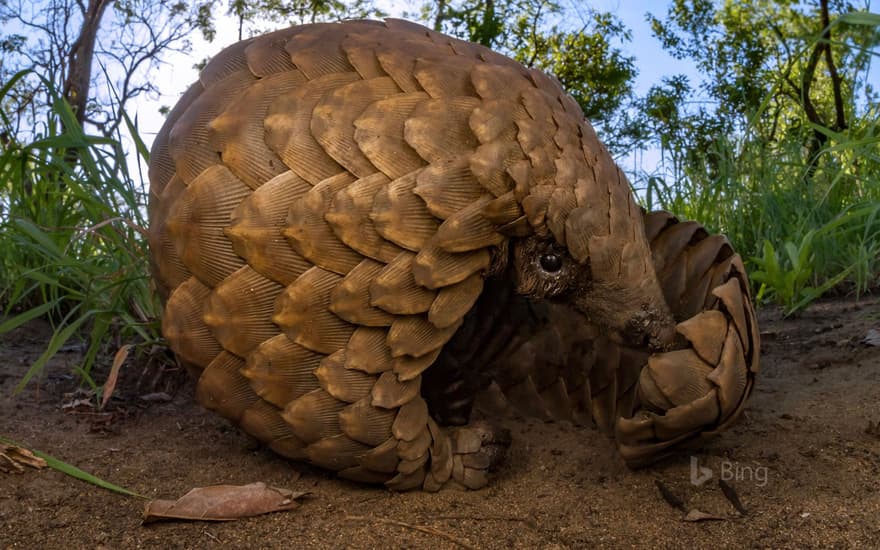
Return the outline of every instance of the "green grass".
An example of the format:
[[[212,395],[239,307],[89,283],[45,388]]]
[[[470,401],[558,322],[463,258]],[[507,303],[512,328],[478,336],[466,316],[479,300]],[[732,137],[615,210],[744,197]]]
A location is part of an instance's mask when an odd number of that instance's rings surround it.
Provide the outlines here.
[[[744,259],[760,299],[783,305],[788,314],[795,313],[830,290],[851,290],[857,297],[879,285],[880,262],[880,105],[847,105],[849,128],[841,133],[809,124],[786,131],[776,141],[764,141],[748,126],[740,135],[718,136],[710,149],[691,156],[672,183],[652,174],[636,174],[634,186],[642,191],[648,210],[662,208],[704,224],[709,231],[725,233]],[[847,23],[880,27],[880,14],[852,13],[838,19]],[[825,145],[813,159],[803,143],[816,130],[828,137]]]
[[[144,191],[130,173],[119,140],[90,136],[81,131],[68,104],[58,99],[42,127],[49,129],[29,143],[9,141],[0,153],[0,302],[5,320],[0,325],[2,335],[39,316],[50,321],[54,332],[43,354],[29,368],[18,384],[17,392],[26,386],[64,345],[83,342],[85,354],[75,370],[87,385],[100,392],[100,388],[91,375],[92,367],[125,343],[137,343],[142,350],[158,341],[157,302],[150,288],[148,274],[148,248],[143,232],[146,225]],[[15,80],[0,88],[4,94]],[[79,162],[69,161],[73,150]],[[138,151],[145,156],[145,148],[139,143]],[[68,128],[62,133],[54,128]]]
[[[858,296],[877,285],[880,247],[880,126],[875,120],[868,129],[871,139],[851,140],[841,136],[821,154],[827,158],[808,179],[806,173],[808,164],[801,147],[796,141],[768,144],[745,138],[738,143],[718,142],[715,153],[722,161],[717,171],[691,169],[683,180],[669,187],[656,178],[648,181],[653,208],[662,207],[685,218],[701,221],[710,231],[725,233],[743,257],[761,296],[785,306],[789,313],[795,312],[840,283],[846,282]],[[847,159],[859,159],[860,165],[856,171]]]

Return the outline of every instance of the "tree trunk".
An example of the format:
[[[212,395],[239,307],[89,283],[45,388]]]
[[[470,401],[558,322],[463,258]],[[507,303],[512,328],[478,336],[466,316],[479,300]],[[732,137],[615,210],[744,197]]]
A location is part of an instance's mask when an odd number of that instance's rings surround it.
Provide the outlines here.
[[[97,35],[101,20],[107,8],[110,4],[110,0],[89,0],[88,6],[83,13],[83,21],[79,36],[73,44],[68,57],[67,78],[63,91],[63,96],[73,109],[78,123],[82,126],[85,121],[87,105],[91,80],[92,66]]]
[[[801,95],[804,111],[809,121],[815,125],[828,128],[837,132],[847,129],[842,93],[842,82],[835,66],[831,49],[831,33],[828,0],[820,0],[820,21],[822,28],[821,38],[815,45],[802,76]],[[833,124],[829,124],[820,116],[812,102],[810,93],[818,64],[824,53],[826,62],[831,79],[835,111],[835,119]],[[810,165],[807,170],[810,178],[815,171],[819,153],[828,140],[828,135],[815,128],[812,137],[807,144]]]

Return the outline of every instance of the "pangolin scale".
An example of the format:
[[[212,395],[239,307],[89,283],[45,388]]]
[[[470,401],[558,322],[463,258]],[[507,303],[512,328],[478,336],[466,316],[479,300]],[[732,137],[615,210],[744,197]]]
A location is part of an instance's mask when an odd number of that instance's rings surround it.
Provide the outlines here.
[[[302,25],[241,42],[216,55],[175,107],[154,142],[150,165],[150,240],[154,281],[166,304],[162,331],[176,356],[198,377],[196,399],[284,456],[335,470],[343,477],[397,489],[481,488],[509,442],[503,430],[485,422],[470,422],[475,400],[484,408],[594,425],[615,436],[621,456],[632,466],[647,463],[684,441],[715,433],[737,419],[758,371],[758,332],[743,263],[724,238],[662,212],[646,214],[635,204],[627,181],[575,103],[552,78],[491,51],[400,20]]]

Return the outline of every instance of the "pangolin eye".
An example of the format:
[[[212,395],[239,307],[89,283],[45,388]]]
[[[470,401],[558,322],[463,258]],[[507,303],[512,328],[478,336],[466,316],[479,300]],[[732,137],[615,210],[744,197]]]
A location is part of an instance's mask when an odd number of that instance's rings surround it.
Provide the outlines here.
[[[562,258],[560,255],[553,253],[545,253],[540,256],[539,261],[541,267],[545,272],[552,273],[556,273],[562,268],[563,262]]]

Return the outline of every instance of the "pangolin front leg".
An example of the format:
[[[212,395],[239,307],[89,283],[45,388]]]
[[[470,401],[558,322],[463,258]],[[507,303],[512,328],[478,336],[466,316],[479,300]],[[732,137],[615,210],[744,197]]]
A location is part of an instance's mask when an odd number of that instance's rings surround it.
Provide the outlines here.
[[[472,453],[477,435],[492,464],[504,445],[503,433],[493,429],[445,426],[467,420],[473,392],[486,384],[486,372],[534,327],[515,323],[516,314],[479,313],[496,288],[504,288],[505,307],[520,308],[525,300],[562,302],[624,344],[666,353],[675,344],[675,319],[652,261],[645,223],[625,178],[577,106],[555,80],[489,50],[404,21],[303,25],[237,43],[215,56],[174,109],[154,142],[150,164],[150,241],[156,289],[166,301],[162,331],[180,361],[198,376],[197,400],[236,423],[281,454],[329,468],[350,479],[381,483],[396,489],[437,488],[463,472],[454,458]],[[652,408],[621,433],[637,442],[662,440],[675,407],[662,418]],[[478,486],[482,479],[474,473],[464,485]],[[473,465],[484,465],[483,455],[467,459]],[[719,298],[730,309],[737,298]],[[590,378],[592,388],[607,382]]]

